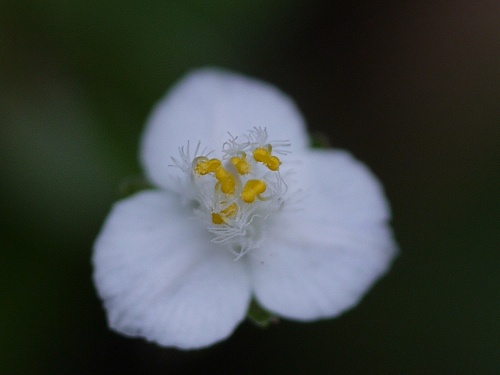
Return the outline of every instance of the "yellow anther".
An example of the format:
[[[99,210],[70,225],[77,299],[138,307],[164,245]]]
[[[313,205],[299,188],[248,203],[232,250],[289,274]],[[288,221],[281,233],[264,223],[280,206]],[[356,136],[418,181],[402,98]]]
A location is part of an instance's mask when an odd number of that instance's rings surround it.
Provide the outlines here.
[[[218,159],[209,159],[205,157],[199,157],[194,169],[196,174],[201,175],[205,175],[209,173],[215,172],[221,165],[221,161]]]
[[[242,191],[240,196],[243,202],[250,203],[254,202],[256,198],[261,199],[260,195],[266,190],[266,183],[262,180],[248,180],[245,185]]]
[[[270,155],[270,151],[265,148],[261,147],[257,147],[253,152],[254,159],[258,162],[266,163],[264,162],[268,159]]]
[[[231,195],[234,194],[236,185],[235,180],[233,175],[221,166],[219,166],[215,171],[215,177],[217,180],[220,186],[221,191],[225,194]]]
[[[223,210],[218,213],[212,213],[212,222],[215,224],[222,224],[224,223],[226,218],[235,216],[238,210],[238,207],[236,203],[233,203]]]
[[[273,171],[277,171],[278,170],[280,165],[281,165],[281,162],[278,157],[274,156],[270,156],[266,163],[265,163],[268,168]]]
[[[251,169],[251,168],[250,164],[246,161],[246,154],[244,153],[243,152],[241,157],[232,157],[230,161],[240,175],[244,175],[249,173]]]
[[[234,194],[236,185],[235,180],[233,175],[224,168],[223,168],[220,159],[209,159],[205,157],[198,157],[195,161],[194,172],[199,175],[206,175],[210,173],[214,173],[214,175],[218,182],[215,188],[219,187],[223,193],[231,195]]]
[[[216,213],[212,213],[212,222],[215,224],[219,225],[224,223],[224,219],[223,218],[220,214]]]
[[[253,152],[254,159],[258,162],[260,162],[267,166],[271,171],[278,171],[280,164],[281,166],[281,162],[278,157],[270,155],[272,150],[271,145],[269,145],[265,148],[261,147],[256,148]]]

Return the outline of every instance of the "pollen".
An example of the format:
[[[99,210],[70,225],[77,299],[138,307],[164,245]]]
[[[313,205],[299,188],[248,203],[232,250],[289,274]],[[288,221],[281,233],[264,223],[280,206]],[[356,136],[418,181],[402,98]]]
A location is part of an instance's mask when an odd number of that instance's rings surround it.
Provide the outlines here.
[[[266,189],[266,183],[262,180],[248,180],[245,185],[242,191],[240,196],[242,201],[246,203],[253,203],[255,200],[257,198],[261,200],[260,194],[264,193]]]
[[[253,152],[254,159],[258,162],[262,163],[267,166],[269,170],[274,171],[278,170],[281,163],[280,159],[272,154],[271,156],[272,148],[270,144],[265,147],[260,147],[256,148]]]

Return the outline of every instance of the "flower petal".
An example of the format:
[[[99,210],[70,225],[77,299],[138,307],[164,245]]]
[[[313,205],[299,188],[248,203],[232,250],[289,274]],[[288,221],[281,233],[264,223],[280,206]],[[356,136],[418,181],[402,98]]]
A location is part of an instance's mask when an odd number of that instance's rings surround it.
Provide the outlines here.
[[[304,170],[308,183],[312,185],[301,202],[302,210],[284,213],[270,231],[267,242],[259,249],[250,254],[252,275],[255,295],[263,307],[284,317],[301,320],[308,320],[335,316],[358,303],[365,292],[387,269],[396,253],[397,248],[387,221],[389,217],[389,210],[380,185],[368,169],[344,151],[313,151],[305,157],[304,164],[310,170]]]
[[[232,254],[214,246],[203,227],[189,218],[188,210],[180,204],[177,196],[162,192],[149,191],[140,193],[115,205],[104,226],[95,244],[93,260],[94,268],[94,280],[100,296],[103,300],[111,328],[127,335],[142,337],[161,345],[182,348],[196,348],[212,344],[229,336],[238,324],[244,319],[250,298],[249,275],[242,262],[235,262]]]
[[[214,69],[202,69],[189,74],[168,92],[165,98],[160,101],[153,110],[143,135],[141,149],[141,159],[147,175],[156,185],[179,191],[176,181],[181,172],[178,168],[168,167],[172,164],[171,157],[179,157],[179,147],[184,146],[189,142],[192,152],[198,143],[209,151],[215,151],[214,157],[218,157],[224,143],[229,139],[228,132],[234,136],[245,134],[254,127],[268,128],[272,140],[288,140],[292,143],[291,152],[300,151],[308,146],[308,138],[305,132],[305,126],[302,116],[291,99],[274,87],[266,83],[236,74]]]

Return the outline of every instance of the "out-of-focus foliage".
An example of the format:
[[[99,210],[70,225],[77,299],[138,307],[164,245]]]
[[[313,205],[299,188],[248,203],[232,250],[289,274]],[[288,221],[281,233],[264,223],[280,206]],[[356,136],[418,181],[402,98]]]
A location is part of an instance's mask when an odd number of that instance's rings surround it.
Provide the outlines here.
[[[500,281],[499,200],[500,49],[499,7],[496,1],[418,3],[414,2],[246,1],[45,1],[5,1],[0,4],[0,199],[2,210],[0,231],[0,373],[52,373],[277,373],[500,373]],[[103,311],[92,287],[90,261],[92,243],[113,201],[121,197],[120,185],[141,173],[136,157],[140,133],[149,110],[171,84],[190,68],[214,64],[274,82],[297,101],[312,131],[327,135],[332,146],[348,149],[372,168],[383,182],[393,207],[395,231],[402,251],[391,272],[367,296],[358,307],[338,319],[304,325],[285,321],[262,330],[245,323],[230,340],[206,350],[184,353],[117,336],[107,330]]]

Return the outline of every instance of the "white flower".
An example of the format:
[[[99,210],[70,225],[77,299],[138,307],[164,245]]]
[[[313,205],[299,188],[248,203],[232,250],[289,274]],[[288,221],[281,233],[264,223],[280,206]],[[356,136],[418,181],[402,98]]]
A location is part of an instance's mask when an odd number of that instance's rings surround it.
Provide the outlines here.
[[[344,151],[310,149],[302,117],[291,100],[275,88],[265,83],[223,71],[205,69],[190,74],[178,83],[154,109],[145,129],[141,145],[141,160],[148,178],[159,187],[155,190],[143,191],[115,204],[95,244],[93,259],[95,284],[106,309],[110,326],[123,334],[142,337],[161,345],[182,348],[199,348],[227,338],[245,317],[252,297],[267,310],[280,317],[301,321],[333,317],[356,305],[367,290],[388,268],[396,252],[396,246],[388,223],[390,212],[379,182],[366,167]]]

